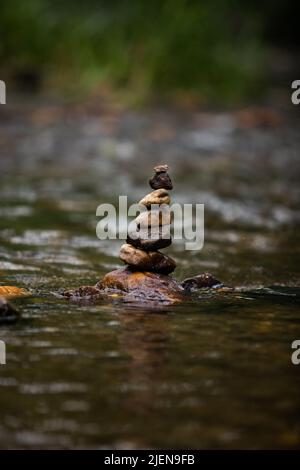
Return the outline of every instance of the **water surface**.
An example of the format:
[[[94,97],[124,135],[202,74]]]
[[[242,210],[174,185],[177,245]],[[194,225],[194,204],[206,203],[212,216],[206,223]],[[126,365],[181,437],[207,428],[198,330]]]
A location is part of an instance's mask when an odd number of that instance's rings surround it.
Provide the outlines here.
[[[102,110],[97,107],[63,106],[47,102],[1,107],[0,263],[1,285],[15,285],[32,290],[32,297],[12,302],[22,311],[22,319],[16,325],[0,326],[0,336],[7,344],[7,364],[0,367],[0,444],[2,448],[261,448],[300,448],[300,368],[291,364],[291,342],[300,338],[299,305],[299,155],[300,145],[299,120],[282,112],[278,121],[255,122],[245,120],[246,113],[175,113],[170,111],[130,112],[117,109]],[[137,202],[148,190],[147,182],[153,165],[159,162],[168,162],[174,182],[173,198],[178,202],[205,203],[205,247],[199,252],[186,252],[182,243],[175,243],[166,251],[177,260],[176,276],[180,279],[208,270],[227,284],[240,287],[234,294],[202,293],[197,301],[166,307],[103,302],[93,306],[71,304],[54,296],[60,289],[94,283],[107,272],[121,266],[118,256],[121,241],[99,241],[95,234],[97,205],[103,202],[117,202],[119,194],[128,195],[130,202]]]

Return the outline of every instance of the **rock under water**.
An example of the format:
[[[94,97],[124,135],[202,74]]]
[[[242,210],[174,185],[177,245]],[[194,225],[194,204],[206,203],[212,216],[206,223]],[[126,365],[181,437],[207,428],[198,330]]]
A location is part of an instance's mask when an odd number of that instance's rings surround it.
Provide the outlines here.
[[[169,275],[147,271],[141,271],[135,270],[131,267],[124,267],[108,273],[94,286],[83,286],[76,289],[63,292],[62,296],[73,301],[88,300],[86,301],[110,300],[119,299],[125,302],[156,302],[166,304],[170,304],[187,301],[192,297],[192,293],[199,289],[206,288],[204,289],[222,287],[222,284],[209,273],[203,273],[193,278],[189,278],[181,282]]]
[[[20,314],[15,308],[10,305],[4,297],[0,297],[0,324],[7,323],[12,323],[16,321],[20,318]]]

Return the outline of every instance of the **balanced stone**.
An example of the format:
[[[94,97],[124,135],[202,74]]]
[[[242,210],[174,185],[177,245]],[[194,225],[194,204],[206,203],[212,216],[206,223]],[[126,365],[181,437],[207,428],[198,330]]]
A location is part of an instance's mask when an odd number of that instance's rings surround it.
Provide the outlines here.
[[[151,210],[142,212],[135,220],[136,225],[140,228],[144,228],[155,227],[159,226],[170,225],[171,221],[171,212],[169,208],[170,207],[166,207],[161,210]]]
[[[166,164],[159,164],[154,167],[154,170],[156,174],[164,173],[168,171],[168,165]]]
[[[150,228],[142,228],[136,232],[129,232],[127,238],[126,242],[137,248],[147,251],[155,251],[167,247],[172,244],[172,239],[171,234],[170,225],[166,225],[159,227],[160,226],[155,227],[151,226]]]
[[[154,167],[154,169],[155,175],[149,180],[149,184],[152,189],[164,189],[171,190],[173,189],[173,185],[171,180],[170,177],[167,172],[168,170],[168,165],[164,164],[162,164]]]
[[[169,205],[170,203],[170,197],[168,193],[165,189],[158,189],[148,194],[143,198],[140,200],[138,204],[146,207],[150,209],[152,205],[160,205],[164,204]]]
[[[157,251],[152,251],[146,252],[142,250],[136,248],[129,244],[123,244],[120,250],[120,259],[127,264],[139,270],[144,271],[150,271],[167,274],[172,272],[176,268],[176,264],[173,259]]]
[[[129,226],[127,241],[120,249],[120,259],[128,266],[108,273],[94,286],[84,286],[63,292],[61,296],[77,302],[102,301],[107,298],[114,302],[119,302],[120,298],[124,302],[151,302],[169,304],[184,300],[188,294],[191,299],[193,294],[203,288],[226,289],[219,281],[210,274],[206,273],[186,279],[182,283],[167,275],[175,270],[176,264],[173,259],[157,251],[170,245],[172,241],[170,226],[172,220],[170,208],[170,197],[167,191],[173,188],[171,180],[167,172],[168,165],[159,165],[154,168],[155,174],[149,181],[150,185],[154,191],[146,195],[139,203],[145,209]],[[15,290],[9,286],[0,287],[0,323],[3,316],[6,322],[11,315],[11,307],[7,305],[1,295],[13,293],[15,296]]]
[[[173,189],[173,185],[169,175],[165,172],[160,172],[162,173],[157,173],[149,180],[149,184],[152,189],[166,189],[171,190]]]

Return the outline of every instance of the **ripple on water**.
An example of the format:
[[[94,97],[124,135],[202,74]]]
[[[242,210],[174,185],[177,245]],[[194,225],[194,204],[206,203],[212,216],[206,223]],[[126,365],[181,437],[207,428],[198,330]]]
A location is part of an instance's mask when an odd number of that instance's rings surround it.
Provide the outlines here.
[[[75,393],[85,393],[87,390],[87,385],[82,383],[54,382],[56,383],[48,383],[50,384],[42,383],[27,383],[29,384],[24,383],[19,386],[19,390],[21,394],[38,395],[46,394]]]
[[[19,235],[11,236],[9,240],[11,243],[23,245],[45,246],[54,245],[60,245],[61,241],[65,238],[65,232],[57,230],[26,230],[23,235]]]

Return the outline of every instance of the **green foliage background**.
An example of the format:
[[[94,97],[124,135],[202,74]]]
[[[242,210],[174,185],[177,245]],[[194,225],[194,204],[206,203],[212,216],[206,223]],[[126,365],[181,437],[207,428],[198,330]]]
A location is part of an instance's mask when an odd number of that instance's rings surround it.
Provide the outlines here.
[[[92,90],[104,86],[131,99],[144,101],[155,96],[167,99],[183,94],[189,94],[203,100],[215,100],[230,101],[258,95],[263,88],[265,45],[263,39],[264,28],[269,9],[257,8],[258,3],[245,0],[117,0],[113,1],[89,0],[80,1],[62,0],[11,0],[0,3],[0,59],[2,75],[7,75],[17,82],[26,79],[45,87],[71,92]]]

